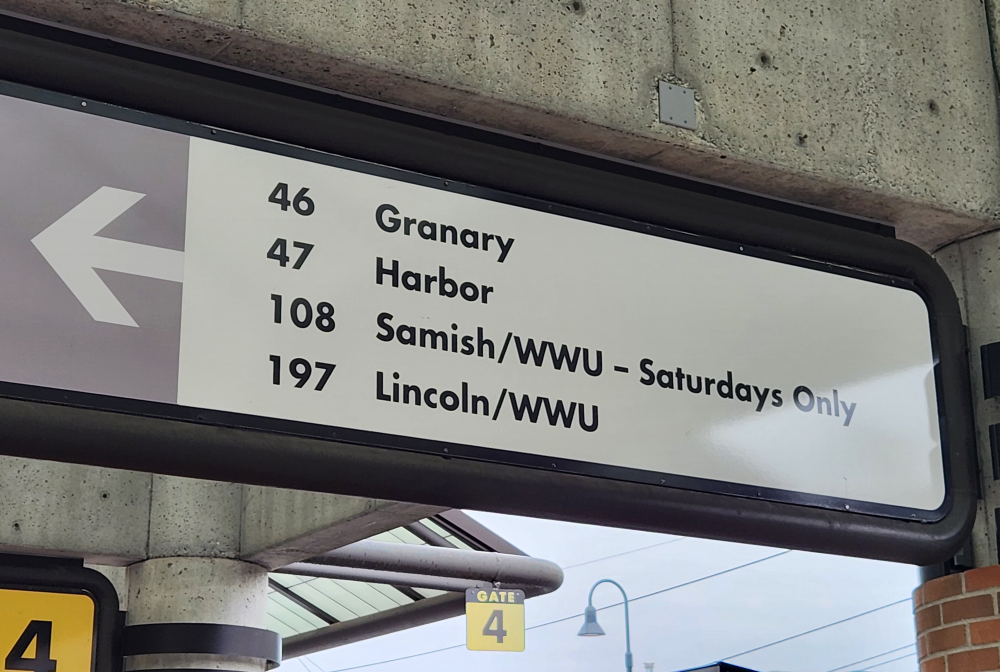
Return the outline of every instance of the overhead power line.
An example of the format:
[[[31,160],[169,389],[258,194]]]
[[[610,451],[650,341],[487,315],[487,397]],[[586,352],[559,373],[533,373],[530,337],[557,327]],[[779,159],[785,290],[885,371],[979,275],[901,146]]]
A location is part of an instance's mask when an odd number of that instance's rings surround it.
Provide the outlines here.
[[[869,670],[873,670],[884,665],[901,660],[912,657],[916,657],[917,655],[915,652],[910,654],[906,655],[865,668],[862,672],[866,672]]]
[[[858,665],[901,651],[914,648],[914,644],[908,644],[908,645],[895,649],[881,653],[877,655],[862,659],[834,669],[827,672],[840,672],[844,670],[856,670]]]
[[[838,625],[845,623],[882,610],[905,603],[911,602],[911,598],[908,597],[901,600],[869,610],[841,620],[834,622],[794,635],[763,645],[721,659],[727,661],[768,648]]]

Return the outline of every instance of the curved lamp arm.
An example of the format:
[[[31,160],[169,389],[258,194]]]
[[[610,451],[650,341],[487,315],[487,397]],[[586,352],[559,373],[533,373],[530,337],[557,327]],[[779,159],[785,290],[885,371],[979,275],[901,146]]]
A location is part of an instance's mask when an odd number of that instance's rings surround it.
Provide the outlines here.
[[[603,583],[610,583],[617,587],[623,595],[625,615],[626,645],[626,653],[625,657],[626,667],[626,672],[632,672],[632,666],[633,662],[630,647],[630,633],[628,603],[628,597],[623,587],[616,581],[609,579],[601,579],[594,584],[590,591],[588,598],[588,607],[593,608],[592,601],[593,595],[597,587]]]

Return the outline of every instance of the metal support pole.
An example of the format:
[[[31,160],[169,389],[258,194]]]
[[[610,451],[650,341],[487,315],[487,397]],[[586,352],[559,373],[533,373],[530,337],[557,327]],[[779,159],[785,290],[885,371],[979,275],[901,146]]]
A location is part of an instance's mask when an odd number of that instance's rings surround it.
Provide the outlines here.
[[[588,598],[588,607],[593,608],[592,599],[594,592],[599,585],[603,583],[609,583],[614,585],[621,591],[624,600],[625,618],[626,646],[625,662],[626,668],[626,672],[632,672],[633,661],[630,646],[630,631],[628,605],[628,600],[627,595],[623,587],[615,581],[610,579],[603,579],[596,582],[590,591]]]

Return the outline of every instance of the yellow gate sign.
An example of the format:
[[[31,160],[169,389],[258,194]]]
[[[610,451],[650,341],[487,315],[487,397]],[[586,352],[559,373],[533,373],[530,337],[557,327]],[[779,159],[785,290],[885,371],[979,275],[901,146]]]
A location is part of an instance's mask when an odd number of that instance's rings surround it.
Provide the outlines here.
[[[504,651],[523,652],[525,645],[524,592],[519,590],[481,589],[469,588],[466,593],[467,639],[467,649],[479,651]]]
[[[21,590],[0,588],[0,671],[50,672],[91,672],[94,663],[96,604],[89,595],[69,592],[51,592],[40,590]]]

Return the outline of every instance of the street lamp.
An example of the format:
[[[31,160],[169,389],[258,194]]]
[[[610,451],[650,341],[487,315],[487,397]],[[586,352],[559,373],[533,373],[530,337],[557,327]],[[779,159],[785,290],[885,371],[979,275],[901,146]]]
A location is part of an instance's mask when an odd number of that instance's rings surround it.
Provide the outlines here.
[[[606,583],[612,584],[620,590],[624,598],[625,616],[626,646],[625,663],[627,672],[632,672],[632,654],[630,648],[630,637],[628,607],[628,599],[625,591],[619,583],[610,579],[603,579],[596,582],[589,592],[588,603],[584,613],[585,621],[577,636],[602,636],[606,634],[597,621],[597,611],[592,604],[593,593],[599,584]]]

